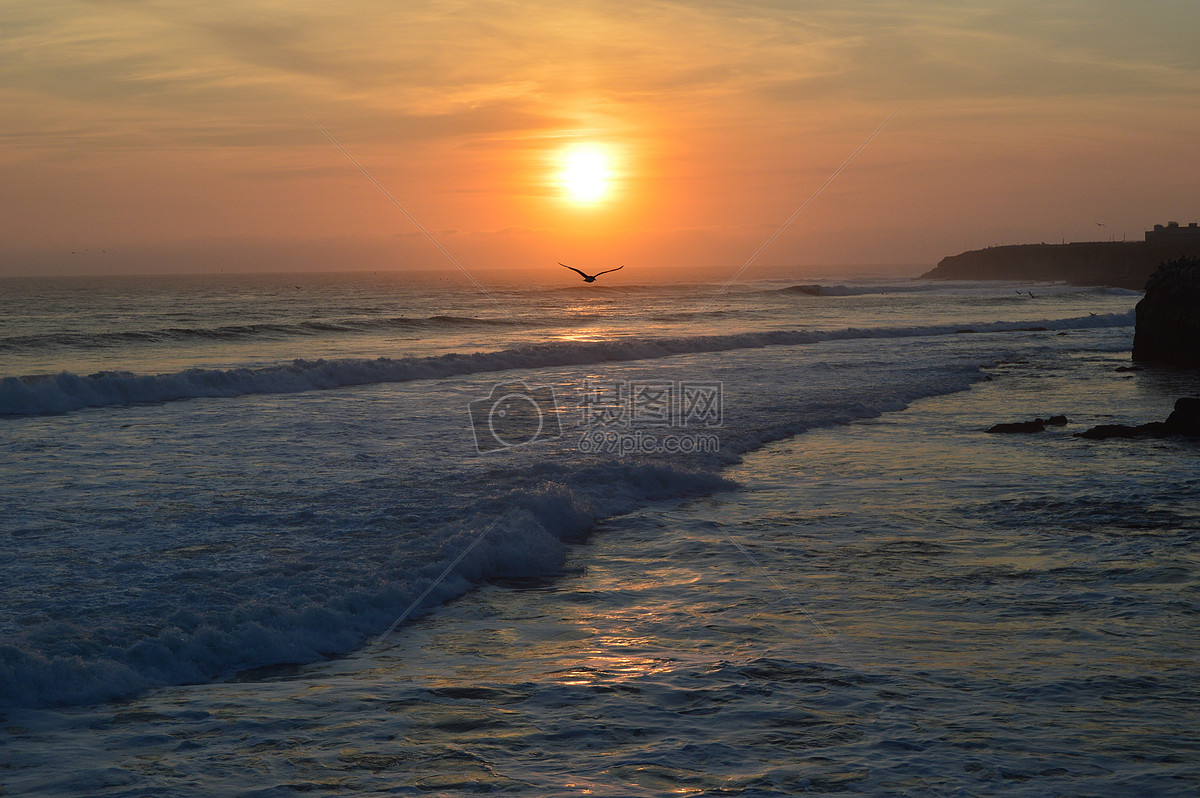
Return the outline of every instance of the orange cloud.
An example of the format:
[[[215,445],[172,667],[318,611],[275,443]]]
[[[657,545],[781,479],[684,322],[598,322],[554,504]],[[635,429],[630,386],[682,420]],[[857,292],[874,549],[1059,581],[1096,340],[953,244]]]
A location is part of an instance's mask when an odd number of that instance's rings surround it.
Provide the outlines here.
[[[266,252],[291,252],[289,241],[327,242],[311,251],[348,252],[345,262],[388,262],[386,250],[412,227],[305,119],[300,106],[314,114],[428,227],[460,230],[456,243],[484,264],[522,262],[585,249],[598,257],[683,264],[746,257],[897,105],[906,105],[895,121],[764,256],[764,262],[928,261],[960,248],[1004,242],[1086,237],[1098,219],[1135,237],[1150,223],[1194,214],[1194,177],[1187,176],[1200,96],[1200,63],[1191,35],[1200,19],[1195,3],[1163,2],[1133,7],[1112,0],[1035,6],[902,0],[782,6],[769,3],[646,4],[630,8],[504,1],[411,7],[375,0],[343,7],[267,0],[185,6],[130,1],[9,4],[3,11],[0,165],[0,209],[10,229],[8,272],[100,240],[142,251],[201,251],[209,241],[240,269],[263,266]],[[569,142],[602,142],[624,153],[610,200],[575,208],[561,202],[548,171],[553,155]]]

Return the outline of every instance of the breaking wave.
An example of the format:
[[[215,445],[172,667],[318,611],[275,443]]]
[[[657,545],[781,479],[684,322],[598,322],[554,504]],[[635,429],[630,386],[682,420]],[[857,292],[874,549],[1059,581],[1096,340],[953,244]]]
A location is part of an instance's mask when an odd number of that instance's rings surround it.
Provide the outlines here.
[[[687,337],[624,338],[610,341],[545,343],[490,352],[395,359],[381,357],[376,359],[296,360],[289,364],[258,368],[212,369],[195,368],[169,374],[149,375],[106,371],[84,376],[65,372],[43,377],[9,377],[0,379],[0,415],[21,416],[56,414],[83,409],[209,397],[233,397],[251,394],[282,394],[379,383],[402,382],[508,370],[644,360],[683,354],[818,343],[824,341],[872,338],[900,338],[974,333],[1059,330],[1130,326],[1135,322],[1131,312],[1037,321],[844,329],[828,331],[772,331]]]
[[[266,337],[283,337],[391,330],[434,330],[481,327],[513,328],[524,324],[509,318],[483,318],[446,315],[437,315],[423,318],[401,316],[369,319],[353,318],[305,321],[294,323],[259,323],[226,325],[210,327],[166,327],[158,329],[79,333],[63,332],[0,338],[0,351],[18,351],[48,347],[102,348],[141,343],[162,343],[195,340],[236,340]]]
[[[818,284],[798,284],[769,290],[765,293],[802,295],[811,296],[854,296],[880,294],[915,293],[924,293],[939,290],[944,290],[944,286],[919,283],[908,284],[893,283],[885,285],[862,285],[858,286],[836,285],[829,286]]]

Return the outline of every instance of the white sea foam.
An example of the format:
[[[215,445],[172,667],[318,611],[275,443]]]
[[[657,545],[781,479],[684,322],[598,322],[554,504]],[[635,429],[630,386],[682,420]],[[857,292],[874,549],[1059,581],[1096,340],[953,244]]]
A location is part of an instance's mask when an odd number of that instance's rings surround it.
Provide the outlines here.
[[[688,337],[629,338],[608,341],[543,343],[499,351],[399,359],[294,360],[291,364],[264,368],[190,369],[170,374],[142,375],[126,372],[101,372],[85,376],[66,372],[44,377],[7,377],[0,380],[0,415],[40,415],[62,413],[80,409],[206,397],[232,397],[250,394],[282,394],[368,384],[411,381],[506,370],[642,360],[686,354],[864,338],[900,338],[949,335],[964,332],[1003,332],[1035,329],[1058,330],[1128,326],[1133,324],[1133,312],[1034,321],[841,329],[828,331],[771,331]]]
[[[234,324],[217,326],[169,327],[116,331],[58,332],[0,337],[0,352],[56,347],[90,348],[117,347],[131,344],[184,342],[193,339],[205,341],[227,341],[271,337],[315,336],[324,334],[392,330],[435,331],[440,329],[506,327],[536,324],[536,320],[517,321],[507,318],[438,315],[424,318],[398,316],[377,318],[334,318],[322,320],[307,320],[289,323],[277,322]]]
[[[137,604],[122,606],[122,615],[89,625],[68,617],[23,630],[0,646],[0,706],[35,706],[88,703],[134,694],[152,686],[203,681],[270,664],[315,661],[354,649],[367,637],[390,625],[428,587],[433,587],[417,609],[437,604],[481,582],[500,577],[523,577],[550,572],[561,566],[569,542],[576,540],[600,517],[629,511],[651,499],[670,498],[736,487],[714,473],[689,471],[664,465],[617,462],[580,469],[573,477],[588,484],[582,491],[540,469],[528,475],[536,486],[485,500],[469,520],[425,530],[420,542],[374,541],[338,551],[343,558],[381,558],[358,582],[348,583],[336,563],[321,571],[287,562],[266,563],[256,572],[195,568],[175,569],[168,575],[176,590],[144,596]],[[447,579],[437,584],[433,578],[461,553],[470,549]],[[427,541],[437,541],[432,557]]]

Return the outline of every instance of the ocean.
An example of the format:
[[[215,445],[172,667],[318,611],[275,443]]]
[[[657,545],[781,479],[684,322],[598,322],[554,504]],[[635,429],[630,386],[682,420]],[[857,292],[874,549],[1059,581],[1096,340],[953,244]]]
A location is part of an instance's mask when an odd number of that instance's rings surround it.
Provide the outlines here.
[[[1167,440],[1086,441],[1072,435],[1096,424],[1163,420],[1177,397],[1200,391],[1198,376],[1130,364],[1136,291],[1064,285],[923,281],[888,273],[649,283],[629,269],[589,285],[528,273],[479,273],[479,287],[458,272],[9,279],[0,285],[0,795],[180,796],[329,794],[710,795],[1183,795],[1200,793],[1200,548],[1200,468],[1194,442]],[[1035,435],[987,435],[990,425],[1064,414],[1070,423]]]

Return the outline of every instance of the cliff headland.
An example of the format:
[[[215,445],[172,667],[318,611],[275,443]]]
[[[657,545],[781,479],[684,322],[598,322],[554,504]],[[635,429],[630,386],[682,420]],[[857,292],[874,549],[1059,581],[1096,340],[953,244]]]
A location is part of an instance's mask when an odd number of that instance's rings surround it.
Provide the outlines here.
[[[1144,241],[1122,242],[1076,242],[1061,244],[1031,244],[989,247],[943,258],[934,269],[922,275],[924,279],[975,280],[1063,281],[1077,285],[1098,285],[1143,290],[1149,277],[1161,263],[1179,258],[1200,256],[1200,227],[1195,222],[1183,227],[1172,221],[1146,232]]]
[[[1162,264],[1147,282],[1145,296],[1137,303],[1135,334],[1132,353],[1132,360],[1193,368],[1200,368],[1200,259],[1186,258]]]

